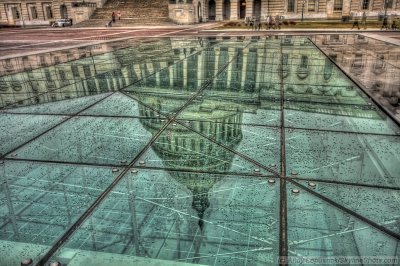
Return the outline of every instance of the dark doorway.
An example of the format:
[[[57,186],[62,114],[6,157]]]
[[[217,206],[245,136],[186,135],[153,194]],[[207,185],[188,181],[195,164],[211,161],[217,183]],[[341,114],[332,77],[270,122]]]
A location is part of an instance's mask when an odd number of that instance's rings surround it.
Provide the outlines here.
[[[197,11],[198,18],[198,22],[202,22],[202,15],[201,8],[201,4],[199,1]]]
[[[239,13],[239,17],[240,19],[244,19],[246,16],[246,2],[245,0],[241,0],[240,3]]]
[[[229,20],[230,18],[230,13],[231,5],[230,0],[224,0],[223,7],[223,19],[225,20]]]
[[[253,7],[253,16],[256,17],[261,17],[261,0],[254,0]]]
[[[64,19],[68,18],[67,6],[65,5],[61,5],[60,8],[60,14],[62,19]]]
[[[209,20],[215,20],[216,16],[216,4],[215,0],[210,0],[208,4],[208,14]]]

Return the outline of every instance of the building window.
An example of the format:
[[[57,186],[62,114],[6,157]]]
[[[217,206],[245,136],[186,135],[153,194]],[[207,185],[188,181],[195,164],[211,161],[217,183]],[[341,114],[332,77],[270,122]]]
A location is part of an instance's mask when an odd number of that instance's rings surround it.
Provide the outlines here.
[[[47,20],[48,19],[52,19],[53,17],[53,13],[50,5],[46,5],[45,8],[45,12]]]
[[[287,11],[288,12],[294,12],[295,10],[295,0],[288,0]]]
[[[387,1],[383,0],[385,1],[385,8],[393,8],[393,0],[385,0]]]
[[[343,4],[343,0],[335,0],[334,3],[334,11],[342,11]]]
[[[38,19],[38,16],[36,6],[31,5],[30,7],[29,5],[29,8],[31,20]]]
[[[368,10],[369,8],[370,1],[368,0],[362,0],[362,9],[364,10]]]
[[[13,13],[13,17],[16,19],[20,19],[20,11],[15,7],[12,8]]]
[[[315,0],[309,0],[308,3],[308,10],[309,12],[313,12],[317,11],[317,1]]]

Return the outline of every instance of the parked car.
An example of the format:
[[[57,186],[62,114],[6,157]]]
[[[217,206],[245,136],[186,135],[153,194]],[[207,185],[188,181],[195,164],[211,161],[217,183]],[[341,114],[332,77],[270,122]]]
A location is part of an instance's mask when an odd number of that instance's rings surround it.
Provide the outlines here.
[[[59,19],[55,21],[52,26],[55,27],[59,27],[72,26],[72,19]]]

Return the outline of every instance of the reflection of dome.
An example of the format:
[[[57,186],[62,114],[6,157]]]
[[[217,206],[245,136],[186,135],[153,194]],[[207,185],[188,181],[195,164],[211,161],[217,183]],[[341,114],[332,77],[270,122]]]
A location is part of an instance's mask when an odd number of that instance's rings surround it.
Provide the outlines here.
[[[225,172],[229,170],[234,154],[185,127],[174,124],[168,127],[159,137],[152,147],[154,151],[162,160],[165,167],[169,169],[180,169],[190,171],[186,172],[170,171],[170,175],[180,183],[184,185],[192,192],[193,196],[192,207],[196,211],[199,218],[198,224],[201,230],[203,230],[205,212],[210,205],[208,194],[212,188],[220,179],[215,176],[201,176],[195,173],[189,173],[193,171],[210,171]],[[242,119],[242,114],[240,105],[233,103],[229,104],[211,100],[201,100],[194,102],[194,104],[186,109],[182,115],[182,120],[192,120],[187,122],[193,129],[213,138],[223,143],[233,149],[242,141],[242,133],[240,124]],[[141,116],[153,119],[141,119],[141,123],[152,133],[158,131],[162,124],[160,119],[156,112],[152,111],[141,106],[140,112]],[[167,103],[167,107],[176,106],[181,106],[183,99],[173,99],[173,96],[154,102],[154,96],[141,96],[141,101],[156,108],[158,110],[163,110],[163,103]],[[195,120],[201,117],[202,121]]]

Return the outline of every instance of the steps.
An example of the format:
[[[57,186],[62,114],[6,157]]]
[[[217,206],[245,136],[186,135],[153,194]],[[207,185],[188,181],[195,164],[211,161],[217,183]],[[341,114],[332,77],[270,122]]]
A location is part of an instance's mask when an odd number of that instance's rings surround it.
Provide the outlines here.
[[[150,26],[167,25],[165,26],[172,25],[176,25],[172,22],[171,22],[169,18],[160,18],[152,19],[146,18],[145,23],[143,19],[126,19],[116,20],[116,23],[112,23],[112,27],[121,27],[142,26]],[[108,18],[110,19],[91,19],[78,23],[73,26],[74,28],[93,27],[105,27],[105,25],[112,19]]]
[[[95,10],[90,19],[75,25],[75,27],[104,27],[107,22],[111,21],[113,11],[117,15],[117,11],[121,12],[121,19],[120,21],[116,15],[116,23],[113,23],[112,27],[123,27],[139,25],[159,25],[172,24],[169,19],[169,15],[168,6],[169,0],[151,0],[153,1],[145,0],[109,0],[103,7]]]

